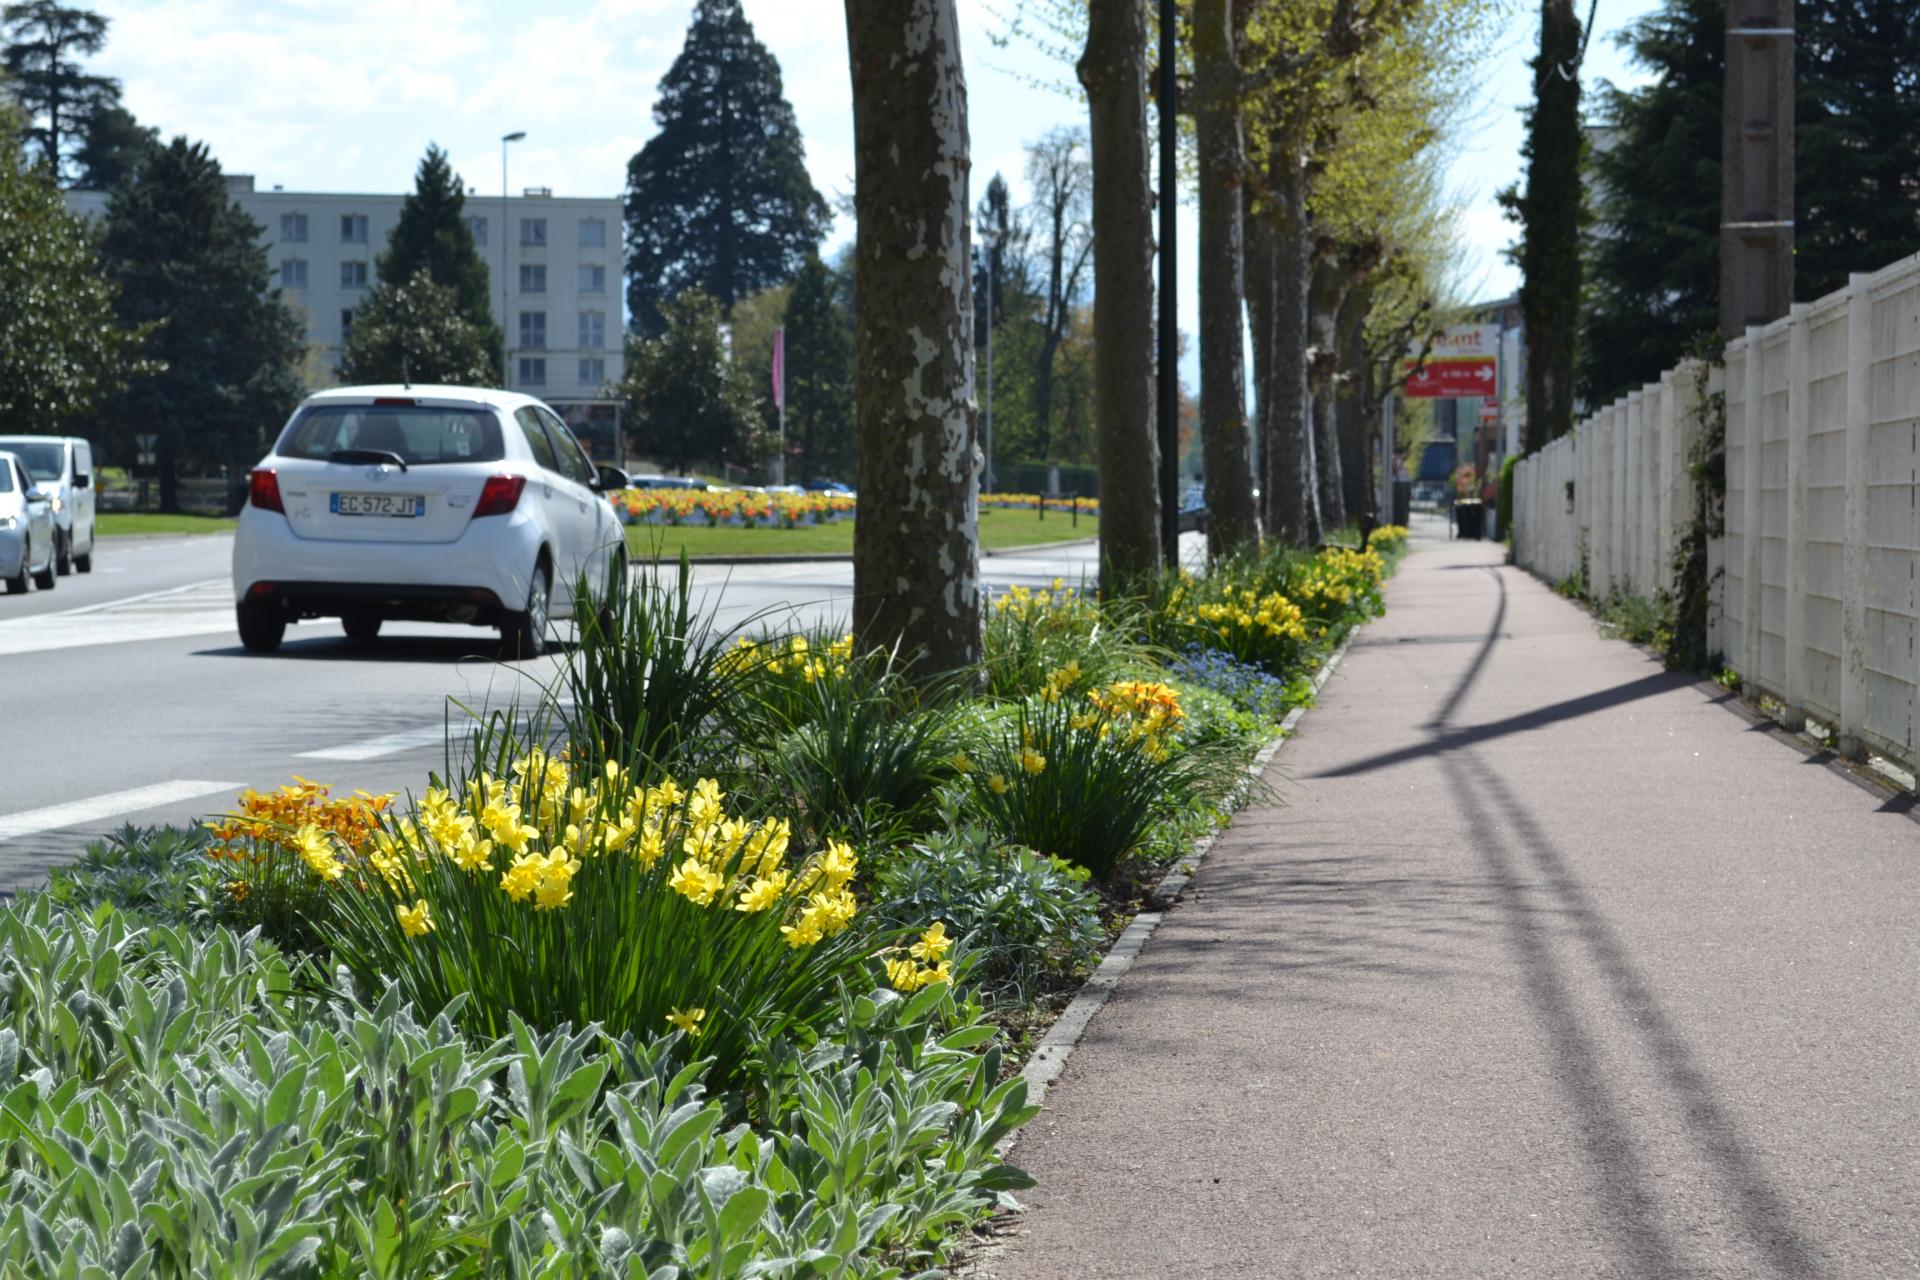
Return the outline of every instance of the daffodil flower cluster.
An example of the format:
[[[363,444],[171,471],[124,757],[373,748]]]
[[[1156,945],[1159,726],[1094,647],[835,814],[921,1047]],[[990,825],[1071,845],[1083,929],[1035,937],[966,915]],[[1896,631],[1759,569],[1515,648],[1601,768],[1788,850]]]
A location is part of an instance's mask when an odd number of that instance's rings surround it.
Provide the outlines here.
[[[236,899],[246,898],[255,874],[271,874],[271,864],[283,855],[296,855],[313,874],[329,884],[343,878],[350,860],[369,846],[394,798],[391,794],[376,796],[358,790],[346,798],[332,798],[330,786],[295,776],[293,782],[269,793],[248,789],[240,794],[235,809],[206,824],[214,839],[207,852],[210,858],[239,864],[240,876],[226,884],[227,892]]]
[[[1054,578],[1048,588],[1038,590],[1015,584],[994,599],[995,614],[1021,624],[1058,627],[1080,625],[1097,621],[1099,617],[1099,602],[1066,585],[1063,578]]]
[[[782,643],[777,640],[761,642],[743,637],[720,658],[719,667],[721,674],[763,674],[776,677],[791,673],[799,675],[810,684],[829,675],[845,676],[853,651],[854,637],[849,634],[829,644],[824,651],[813,649],[806,635],[795,634]]]
[[[912,992],[937,982],[951,981],[951,962],[945,958],[954,940],[947,935],[944,922],[937,921],[910,945],[901,950],[905,953],[889,955],[884,962],[889,983],[898,991]]]

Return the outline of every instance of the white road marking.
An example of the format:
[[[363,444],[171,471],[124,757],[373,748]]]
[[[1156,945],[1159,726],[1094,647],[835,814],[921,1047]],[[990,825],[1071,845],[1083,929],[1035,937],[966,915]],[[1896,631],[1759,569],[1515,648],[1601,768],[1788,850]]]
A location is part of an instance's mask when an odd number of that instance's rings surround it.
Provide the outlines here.
[[[101,795],[83,800],[0,816],[0,842],[40,833],[94,822],[224,791],[238,791],[241,784],[200,780],[180,780]]]
[[[227,632],[235,628],[230,579],[215,578],[50,614],[0,621],[0,656],[33,652]]]
[[[445,725],[432,726],[391,733],[339,746],[301,753],[296,758],[342,761],[367,761],[426,746],[438,746],[444,741]]]

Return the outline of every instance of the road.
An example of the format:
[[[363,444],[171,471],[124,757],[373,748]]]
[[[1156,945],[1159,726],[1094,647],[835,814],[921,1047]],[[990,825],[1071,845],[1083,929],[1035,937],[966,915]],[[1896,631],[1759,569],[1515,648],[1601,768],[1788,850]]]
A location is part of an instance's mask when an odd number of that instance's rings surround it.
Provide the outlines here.
[[[275,655],[247,654],[234,633],[230,581],[231,535],[102,541],[94,574],[61,578],[55,591],[0,597],[0,682],[8,708],[0,738],[0,890],[34,884],[97,836],[131,824],[187,823],[227,807],[242,787],[272,788],[296,773],[346,789],[418,791],[444,759],[443,732],[449,713],[531,702],[559,671],[555,657],[515,665],[499,662],[491,629],[424,624],[391,625],[373,646],[352,646],[333,622],[302,623]],[[820,623],[845,616],[852,566],[841,562],[698,567],[695,576],[705,606],[723,626],[780,616]],[[993,587],[1092,578],[1098,553],[1090,543],[986,556],[982,576]]]

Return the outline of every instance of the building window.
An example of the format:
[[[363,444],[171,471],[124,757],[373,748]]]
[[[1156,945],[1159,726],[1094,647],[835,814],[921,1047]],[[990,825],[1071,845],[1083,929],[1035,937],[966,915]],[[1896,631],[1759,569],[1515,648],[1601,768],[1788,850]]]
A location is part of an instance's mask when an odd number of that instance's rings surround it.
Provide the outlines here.
[[[519,315],[519,347],[542,351],[546,345],[546,313],[542,311],[521,311]]]
[[[340,314],[340,320],[341,340],[343,345],[350,340],[352,331],[354,309],[343,309]]]
[[[578,291],[584,294],[603,294],[606,289],[606,269],[604,265],[596,264],[580,264],[578,271]]]
[[[579,336],[578,345],[581,349],[592,350],[603,348],[605,344],[605,313],[600,311],[581,311],[578,317],[579,325],[578,330]]]
[[[580,219],[578,247],[585,249],[599,249],[605,247],[606,223],[602,218]]]
[[[468,217],[468,224],[475,243],[477,247],[485,247],[488,242],[488,223],[486,217]]]
[[[305,259],[290,258],[282,261],[280,268],[280,283],[283,288],[296,289],[304,289],[308,287],[308,263]]]
[[[340,284],[342,288],[366,288],[368,283],[368,263],[363,260],[347,260],[340,263]]]
[[[522,218],[520,222],[520,244],[524,247],[545,247],[547,243],[547,222],[545,218]]]
[[[347,214],[341,216],[341,243],[346,244],[366,244],[368,237],[368,218],[361,214]]]
[[[280,241],[290,243],[305,243],[308,239],[308,217],[303,213],[282,213],[280,221]]]
[[[544,387],[546,383],[546,360],[542,357],[521,357],[518,363],[518,383],[524,387]]]
[[[578,383],[583,388],[596,391],[603,386],[606,380],[604,359],[600,357],[585,357],[578,360]]]
[[[547,286],[547,269],[545,265],[537,264],[522,264],[519,269],[519,290],[524,294],[545,293]]]

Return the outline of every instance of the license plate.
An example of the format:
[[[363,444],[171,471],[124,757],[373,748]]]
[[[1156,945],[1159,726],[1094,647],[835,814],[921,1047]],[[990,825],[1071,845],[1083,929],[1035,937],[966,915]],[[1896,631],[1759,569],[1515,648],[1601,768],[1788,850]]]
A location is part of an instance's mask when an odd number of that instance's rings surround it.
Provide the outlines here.
[[[334,515],[415,518],[424,516],[426,503],[424,495],[377,493],[348,493],[336,492],[331,495],[330,510]]]

